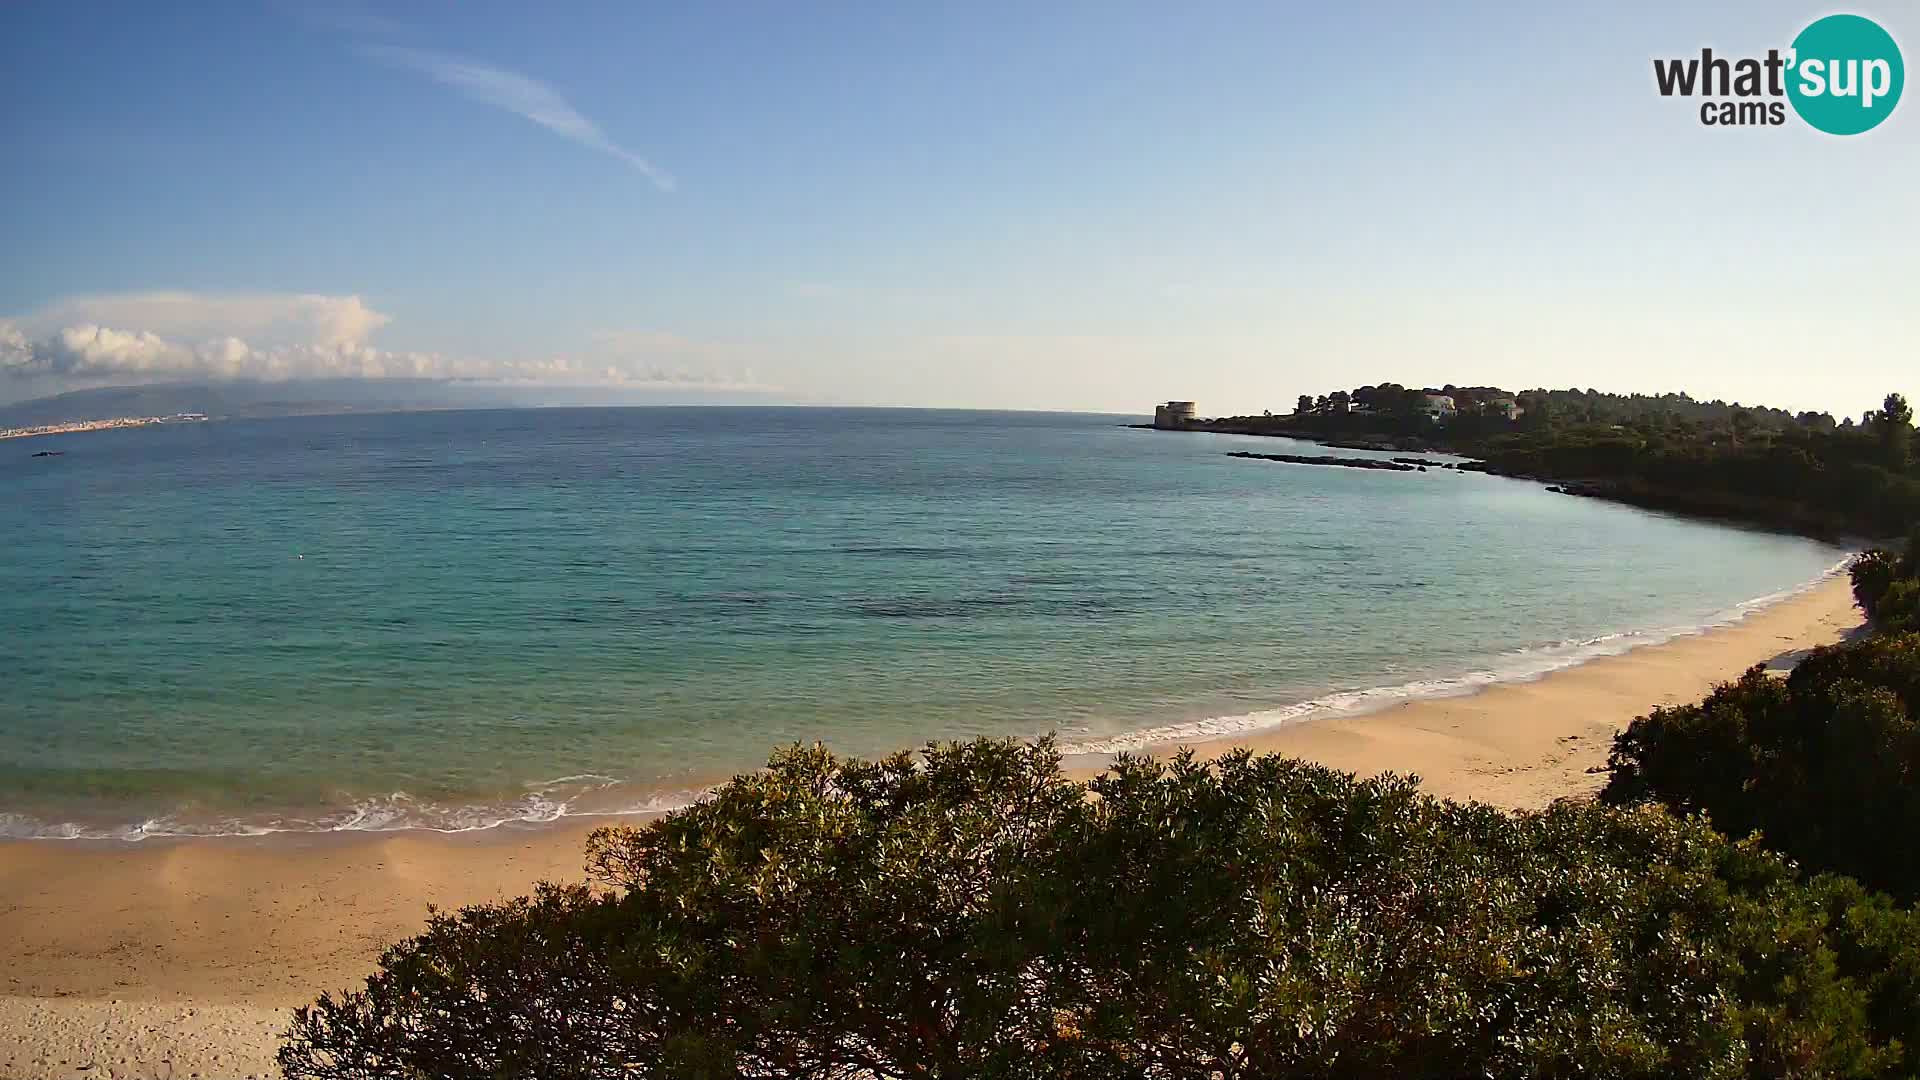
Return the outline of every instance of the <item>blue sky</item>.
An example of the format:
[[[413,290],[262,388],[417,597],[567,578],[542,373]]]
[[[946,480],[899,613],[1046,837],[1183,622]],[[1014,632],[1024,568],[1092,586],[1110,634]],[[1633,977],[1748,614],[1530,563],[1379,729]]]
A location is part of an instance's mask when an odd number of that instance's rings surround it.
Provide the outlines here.
[[[348,6],[287,1],[275,4],[14,4],[0,8],[0,118],[12,149],[0,181],[8,257],[0,263],[1,401],[74,386],[204,375],[410,374],[603,384],[623,396],[1143,411],[1157,398],[1198,398],[1204,413],[1287,408],[1296,394],[1381,380],[1668,390],[1857,414],[1892,387],[1920,394],[1920,292],[1911,261],[1919,238],[1920,102],[1906,103],[1872,134],[1838,139],[1804,127],[1703,128],[1695,104],[1654,93],[1651,57],[1762,54],[1829,9],[1793,4],[1201,4],[424,4]],[[1919,57],[1920,13],[1909,3],[1848,8],[1878,20]]]

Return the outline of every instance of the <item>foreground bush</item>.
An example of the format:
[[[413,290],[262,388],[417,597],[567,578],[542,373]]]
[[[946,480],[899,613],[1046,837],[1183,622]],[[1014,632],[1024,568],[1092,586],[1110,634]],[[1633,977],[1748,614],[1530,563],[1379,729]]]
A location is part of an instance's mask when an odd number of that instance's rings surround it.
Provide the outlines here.
[[[1624,805],[1653,799],[1680,813],[1705,812],[1717,828],[1737,837],[1759,830],[1765,843],[1811,868],[1841,872],[1911,903],[1920,893],[1920,821],[1920,633],[1882,635],[1814,651],[1783,681],[1756,668],[1697,704],[1659,709],[1635,722],[1615,740],[1603,801]]]
[[[1064,779],[1053,747],[982,741],[869,764],[796,747],[694,807],[642,828],[601,830],[589,842],[589,867],[604,888],[544,887],[532,898],[436,916],[425,933],[388,951],[366,988],[300,1010],[280,1058],[290,1077],[1377,1077],[1531,1076],[1662,1077],[1903,1076],[1920,1066],[1920,932],[1913,915],[1842,880],[1800,881],[1782,859],[1661,811],[1568,805],[1529,815],[1435,801],[1394,776],[1365,781],[1288,759],[1232,755],[1213,765],[1125,760],[1086,786]]]
[[[1920,631],[1920,529],[1916,529],[1907,542],[1904,556],[1879,549],[1870,550],[1857,557],[1850,568],[1852,588],[1856,601],[1877,630],[1895,633]]]

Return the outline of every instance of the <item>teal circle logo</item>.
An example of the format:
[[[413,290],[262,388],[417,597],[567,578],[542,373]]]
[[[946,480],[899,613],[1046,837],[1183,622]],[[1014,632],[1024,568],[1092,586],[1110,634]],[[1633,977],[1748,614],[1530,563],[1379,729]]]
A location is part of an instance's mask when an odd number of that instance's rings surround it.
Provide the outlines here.
[[[1904,67],[1898,46],[1889,33],[1872,20],[1857,15],[1839,14],[1824,17],[1807,26],[1793,41],[1786,95],[1795,110],[1810,126],[1833,135],[1855,135],[1871,129],[1885,120],[1899,102],[1904,82]]]

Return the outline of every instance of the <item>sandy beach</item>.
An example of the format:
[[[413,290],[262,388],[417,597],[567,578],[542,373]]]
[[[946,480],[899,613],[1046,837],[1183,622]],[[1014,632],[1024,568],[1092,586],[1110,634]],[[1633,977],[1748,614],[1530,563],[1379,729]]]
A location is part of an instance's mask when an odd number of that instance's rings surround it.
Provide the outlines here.
[[[450,836],[420,833],[111,843],[15,842],[0,844],[0,971],[0,1078],[273,1076],[272,1051],[289,1009],[326,990],[355,986],[385,945],[418,929],[427,905],[454,906],[522,893],[536,880],[579,878],[583,836],[605,818],[547,827]],[[1565,669],[1532,682],[1495,686],[1465,697],[1412,701],[1368,715],[1313,721],[1196,747],[1209,755],[1237,746],[1290,754],[1363,774],[1389,770],[1418,774],[1433,794],[1525,808],[1598,790],[1611,735],[1635,716],[1656,706],[1690,701],[1757,662],[1785,668],[1805,649],[1839,640],[1860,622],[1844,577],[1835,577],[1732,625]]]

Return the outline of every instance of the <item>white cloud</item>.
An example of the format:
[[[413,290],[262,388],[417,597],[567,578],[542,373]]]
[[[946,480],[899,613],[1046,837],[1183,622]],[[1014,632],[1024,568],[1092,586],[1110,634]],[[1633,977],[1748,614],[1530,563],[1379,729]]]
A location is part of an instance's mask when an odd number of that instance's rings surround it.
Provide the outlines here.
[[[359,343],[391,320],[388,316],[368,308],[359,296],[257,293],[205,294],[173,290],[74,297],[61,300],[23,319],[28,334],[47,334],[63,327],[86,324],[134,327],[169,338],[195,340],[232,334],[262,345],[315,344],[339,347]]]
[[[10,321],[0,319],[0,373],[10,373],[27,367],[32,361],[33,347],[19,326]]]
[[[399,46],[369,45],[360,47],[363,55],[391,65],[418,71],[476,101],[509,111],[571,140],[620,159],[647,177],[662,191],[673,191],[676,185],[673,177],[640,155],[613,142],[553,88],[528,76],[457,56]]]
[[[174,350],[165,340],[150,332],[124,332],[90,324],[62,329],[54,340],[57,355],[62,356],[77,370],[111,370],[134,371],[165,369],[175,363]]]
[[[745,364],[752,350],[742,346],[700,341],[657,331],[618,331],[595,335],[589,347],[534,357],[488,358],[381,349],[365,339],[391,320],[356,297],[307,294],[210,295],[164,292],[70,298],[28,315],[0,319],[0,376],[16,380],[160,381],[182,379],[419,379],[770,392]]]

